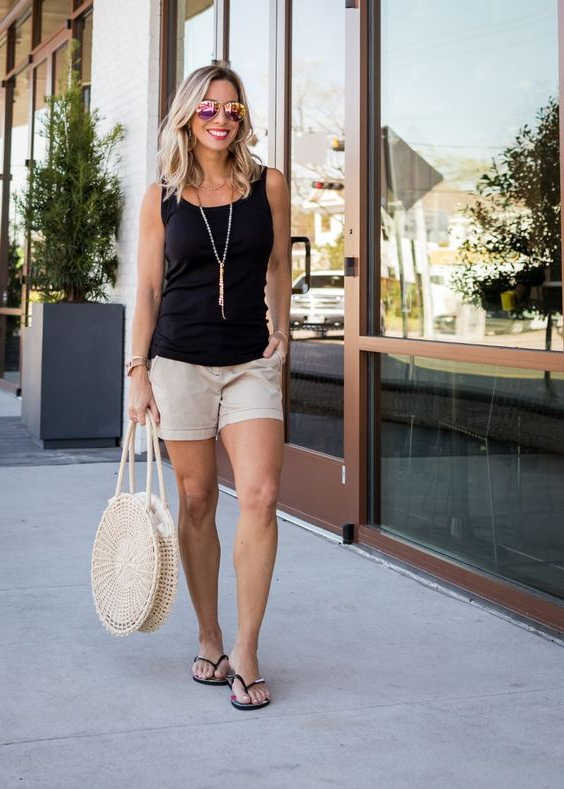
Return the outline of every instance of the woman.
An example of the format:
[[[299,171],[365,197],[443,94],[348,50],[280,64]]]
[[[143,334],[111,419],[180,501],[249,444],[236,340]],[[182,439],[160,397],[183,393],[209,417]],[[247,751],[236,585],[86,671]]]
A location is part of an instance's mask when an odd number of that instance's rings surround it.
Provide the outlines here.
[[[158,154],[159,180],[145,190],[140,213],[137,297],[132,330],[129,417],[144,425],[146,408],[150,409],[175,471],[179,495],[179,546],[187,583],[199,624],[199,649],[192,668],[194,680],[208,684],[230,684],[232,705],[243,710],[267,706],[271,697],[267,682],[260,676],[257,653],[259,633],[267,602],[277,547],[276,505],[283,452],[282,369],[287,352],[291,283],[288,187],[281,171],[264,166],[247,150],[253,131],[244,88],[238,75],[229,68],[210,66],[197,69],[181,83],[162,128]],[[231,653],[225,655],[221,628],[218,621],[218,576],[221,552],[215,522],[218,493],[215,447],[218,432],[232,465],[240,509],[234,547],[234,562],[237,579],[238,631]],[[273,330],[270,334],[266,318],[267,304]],[[165,257],[167,261],[164,290],[162,284]]]

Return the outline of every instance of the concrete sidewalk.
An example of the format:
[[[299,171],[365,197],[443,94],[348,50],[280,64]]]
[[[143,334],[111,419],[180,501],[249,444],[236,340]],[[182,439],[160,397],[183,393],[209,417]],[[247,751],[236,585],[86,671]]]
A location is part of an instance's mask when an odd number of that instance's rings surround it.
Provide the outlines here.
[[[90,553],[99,517],[115,487],[118,462],[80,464],[0,467],[1,511],[2,691],[0,786],[104,789],[268,787],[335,787],[389,789],[561,788],[564,759],[564,653],[561,645],[456,597],[444,594],[340,544],[280,519],[278,557],[260,643],[261,672],[270,682],[273,700],[266,709],[243,713],[229,705],[229,687],[208,687],[191,681],[191,662],[197,650],[196,622],[182,573],[172,615],[159,632],[118,639],[108,635],[97,619],[90,591]],[[235,579],[231,551],[238,510],[237,499],[222,491],[217,520],[222,548],[220,607],[226,652],[230,649],[236,629]],[[177,505],[173,471],[166,466],[165,479],[175,517]],[[144,465],[139,464],[138,481],[144,481]]]

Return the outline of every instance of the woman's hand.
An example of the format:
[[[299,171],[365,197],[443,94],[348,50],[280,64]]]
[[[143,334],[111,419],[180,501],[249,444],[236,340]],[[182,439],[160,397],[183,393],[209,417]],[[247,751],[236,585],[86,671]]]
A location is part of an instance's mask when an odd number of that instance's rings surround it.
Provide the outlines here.
[[[274,353],[276,348],[278,348],[284,362],[287,354],[287,339],[284,333],[277,330],[269,336],[269,342],[262,355],[268,358]]]
[[[160,424],[160,415],[153,394],[146,367],[143,365],[137,365],[131,372],[131,383],[129,393],[128,415],[131,420],[142,425],[145,425],[145,417],[147,408],[150,409],[155,425]]]

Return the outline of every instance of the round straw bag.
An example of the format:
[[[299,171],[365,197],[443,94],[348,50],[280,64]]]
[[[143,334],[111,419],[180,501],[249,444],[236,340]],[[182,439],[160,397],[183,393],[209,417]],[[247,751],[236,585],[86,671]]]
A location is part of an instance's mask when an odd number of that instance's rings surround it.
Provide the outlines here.
[[[135,493],[134,449],[136,422],[130,421],[123,448],[115,494],[110,498],[99,523],[93,546],[91,562],[91,586],[97,614],[105,628],[113,635],[124,636],[137,630],[146,632],[158,629],[168,617],[176,594],[178,571],[178,546],[176,528],[167,503],[158,438],[151,413],[146,410],[147,447],[147,466],[146,491]],[[151,492],[153,449],[155,454],[159,484],[160,497]],[[122,483],[128,450],[129,454],[129,493],[121,492]]]

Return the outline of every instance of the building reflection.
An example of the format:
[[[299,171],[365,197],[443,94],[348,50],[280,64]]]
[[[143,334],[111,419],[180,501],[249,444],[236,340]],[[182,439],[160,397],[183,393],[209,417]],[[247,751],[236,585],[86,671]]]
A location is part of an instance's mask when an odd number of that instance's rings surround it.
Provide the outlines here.
[[[443,340],[554,350],[562,350],[562,325],[559,193],[559,159],[548,159],[552,134],[557,142],[557,122],[552,129],[542,129],[533,141],[542,143],[539,161],[530,161],[530,166],[547,170],[537,186],[520,182],[516,175],[510,185],[511,162],[520,156],[515,168],[531,157],[521,141],[504,154],[510,164],[501,175],[498,164],[483,172],[458,170],[451,161],[452,172],[443,174],[388,127],[382,128],[381,281],[381,332],[389,336]],[[544,119],[550,124],[552,113],[557,118],[558,105],[549,102]],[[495,195],[495,183],[500,183],[505,191]]]

